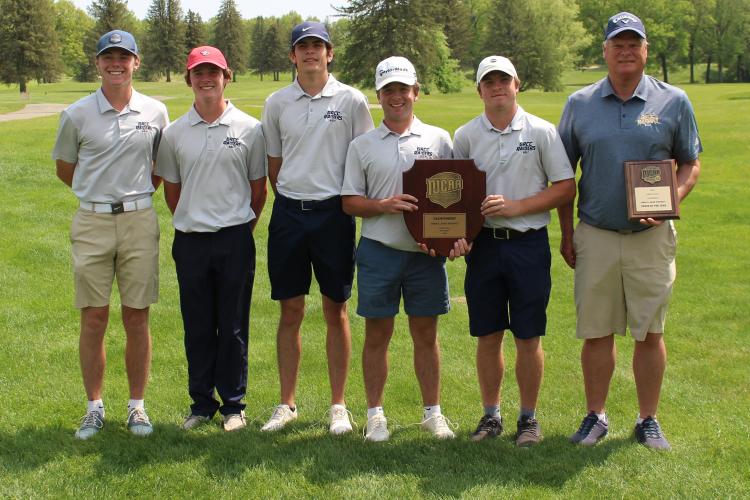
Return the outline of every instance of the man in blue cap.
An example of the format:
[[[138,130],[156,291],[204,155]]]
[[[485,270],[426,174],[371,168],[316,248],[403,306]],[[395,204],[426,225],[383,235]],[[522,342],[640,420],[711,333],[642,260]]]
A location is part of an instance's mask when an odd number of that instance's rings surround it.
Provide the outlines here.
[[[148,323],[150,305],[158,300],[159,225],[152,203],[152,195],[161,180],[153,174],[153,165],[162,130],[168,123],[167,109],[162,103],[136,92],[132,86],[132,76],[140,64],[136,41],[129,32],[114,30],[102,36],[97,43],[96,66],[101,78],[101,87],[95,93],[81,99],[62,112],[52,158],[56,161],[57,175],[78,196],[80,207],[74,217],[70,234],[77,306],[81,311],[79,353],[83,380],[88,399],[88,409],[75,436],[79,439],[89,439],[103,427],[105,414],[102,396],[105,361],[104,337],[109,317],[109,303],[113,281],[116,277],[120,294],[123,322],[127,338],[125,354],[130,393],[127,427],[135,435],[148,436],[153,429],[144,407],[144,394],[150,368],[151,344]]]
[[[305,301],[314,271],[322,296],[322,308],[327,327],[326,347],[331,395],[329,429],[332,434],[342,434],[352,430],[345,405],[344,394],[350,359],[351,344],[346,302],[351,294],[354,270],[355,219],[342,211],[341,194],[347,149],[351,140],[374,128],[366,97],[358,90],[337,81],[327,70],[333,58],[333,47],[324,24],[308,21],[295,26],[292,31],[289,57],[298,70],[295,82],[269,96],[263,111],[262,123],[268,158],[268,176],[275,195],[268,237],[268,267],[273,299],[280,301],[281,311],[277,335],[277,353],[280,382],[280,401],[269,420],[261,429],[266,432],[279,430],[297,417],[295,394],[301,351],[300,330],[305,311]]]
[[[559,208],[562,233],[561,254],[569,266],[575,269],[575,297],[577,313],[577,336],[584,340],[581,359],[588,412],[571,442],[592,446],[607,435],[609,426],[605,406],[616,357],[614,334],[625,335],[627,329],[635,340],[633,368],[639,407],[635,430],[636,439],[649,448],[670,449],[656,417],[666,360],[666,350],[663,338],[666,315],[675,275],[676,232],[672,223],[646,218],[633,222],[628,219],[623,161],[674,159],[677,165],[677,196],[682,201],[694,187],[700,171],[699,154],[702,150],[693,109],[685,92],[644,74],[648,51],[645,26],[638,17],[628,12],[621,12],[610,18],[605,31],[603,53],[609,76],[570,95],[561,118],[559,131],[571,163],[575,168],[580,159],[581,173],[578,206],[579,225],[573,230],[573,202]]]

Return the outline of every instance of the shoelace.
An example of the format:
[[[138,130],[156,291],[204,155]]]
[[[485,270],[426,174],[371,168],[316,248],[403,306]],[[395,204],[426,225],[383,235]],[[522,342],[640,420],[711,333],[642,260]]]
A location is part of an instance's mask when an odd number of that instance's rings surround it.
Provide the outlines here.
[[[334,420],[338,418],[342,418],[343,419],[345,415],[348,415],[350,423],[355,429],[359,427],[358,426],[351,411],[348,410],[348,408],[342,408],[338,407],[334,410],[330,409],[325,413],[331,416],[331,420]]]
[[[150,422],[148,416],[142,408],[136,408],[131,410],[129,414],[128,419],[131,425],[150,425]]]
[[[643,431],[647,438],[656,439],[661,439],[662,437],[659,424],[655,420],[651,419],[645,419],[642,424]]]
[[[90,411],[82,418],[80,427],[88,427],[101,428],[103,425],[103,420],[99,412],[95,411]]]
[[[589,433],[595,424],[599,421],[598,417],[594,414],[588,414],[584,419],[578,431],[579,434],[585,435]]]
[[[538,434],[538,429],[536,425],[535,426],[536,420],[534,419],[526,419],[528,420],[521,421],[519,427],[519,433],[529,433],[535,436],[539,435]]]
[[[385,416],[383,415],[378,415],[383,418],[377,418],[373,427],[372,431],[380,430],[384,428],[386,431],[387,429],[387,420]],[[363,428],[363,432],[362,436],[366,438],[367,434],[367,426],[366,426],[364,427]]]
[[[443,426],[455,432],[459,428],[459,424],[451,422],[448,418],[441,414],[438,414],[424,420],[418,424],[409,424],[412,425],[417,425],[421,426],[426,422],[433,420],[435,421],[435,427],[441,427]]]
[[[480,420],[477,431],[474,432],[486,431],[488,432],[494,429],[503,426],[498,418],[495,418],[490,415],[484,415]]]

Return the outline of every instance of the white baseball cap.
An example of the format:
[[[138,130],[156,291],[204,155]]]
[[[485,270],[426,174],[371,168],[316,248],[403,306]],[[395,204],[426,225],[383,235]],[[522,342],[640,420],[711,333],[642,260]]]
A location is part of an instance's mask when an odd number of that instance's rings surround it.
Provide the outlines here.
[[[485,58],[481,61],[478,67],[476,77],[476,84],[478,86],[485,75],[493,71],[499,71],[507,74],[517,79],[518,79],[517,73],[515,68],[511,61],[507,57],[493,55]]]
[[[392,82],[398,82],[407,85],[414,85],[417,81],[416,70],[410,61],[404,57],[396,56],[392,56],[380,62],[377,66],[375,73],[375,87],[377,91]]]

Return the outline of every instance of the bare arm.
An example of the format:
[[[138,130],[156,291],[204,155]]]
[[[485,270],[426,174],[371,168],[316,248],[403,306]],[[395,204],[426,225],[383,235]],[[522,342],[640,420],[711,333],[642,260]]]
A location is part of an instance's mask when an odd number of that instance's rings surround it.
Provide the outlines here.
[[[692,190],[696,183],[700,173],[700,161],[697,159],[678,165],[676,173],[677,181],[677,193],[680,204],[685,199]],[[654,226],[662,224],[663,220],[655,220],[651,218],[644,218],[639,221],[640,223],[645,225]]]
[[[268,178],[270,182],[272,190],[276,195],[277,191],[276,186],[279,172],[281,168],[283,160],[281,157],[276,157],[268,156]]]
[[[557,209],[561,233],[560,253],[564,260],[570,268],[575,268],[576,258],[573,242],[574,225],[573,218],[574,209],[572,200],[556,208]]]
[[[164,190],[166,203],[171,213],[174,214],[180,197],[181,191],[181,183],[172,183],[165,180],[164,183]]]
[[[482,203],[481,210],[485,217],[491,216],[514,217],[548,211],[570,202],[575,198],[576,191],[575,180],[571,178],[555,182],[550,185],[545,189],[529,197],[518,200],[507,199],[502,195],[488,195]]]
[[[162,181],[162,178],[155,173],[156,169],[156,161],[153,162],[151,178],[153,186],[155,191],[158,190],[159,187]]]
[[[267,191],[266,176],[258,179],[250,181],[251,197],[251,207],[256,217],[251,223],[253,231],[256,226],[266,202],[267,196]]]
[[[405,194],[400,194],[384,199],[371,199],[363,196],[349,195],[344,195],[342,198],[343,211],[352,216],[369,217],[386,214],[398,214],[407,211],[413,211],[417,209],[416,203],[417,199],[411,195]]]
[[[69,163],[59,159],[56,159],[56,174],[58,178],[68,186],[72,188],[72,183],[75,167],[76,169],[76,164]]]

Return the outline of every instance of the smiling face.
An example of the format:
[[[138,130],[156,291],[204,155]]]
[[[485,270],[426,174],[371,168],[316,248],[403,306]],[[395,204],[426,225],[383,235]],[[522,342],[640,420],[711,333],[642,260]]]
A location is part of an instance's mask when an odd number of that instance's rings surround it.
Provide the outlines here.
[[[130,86],[133,74],[140,64],[140,59],[133,54],[123,49],[117,48],[113,48],[107,50],[96,57],[96,67],[102,79],[102,85],[106,87],[117,87]]]
[[[413,106],[418,97],[419,89],[418,85],[409,85],[399,82],[393,82],[386,85],[377,92],[378,99],[383,109],[385,123],[396,123],[411,122],[413,115]]]
[[[648,42],[632,31],[624,31],[611,39],[606,41],[603,48],[603,55],[609,71],[610,75],[617,78],[640,78],[644,70],[646,64],[648,52]]]
[[[297,68],[297,72],[310,74],[321,73],[326,73],[328,65],[333,60],[333,49],[328,47],[324,41],[316,37],[307,37],[298,42],[290,53],[290,59]]]
[[[485,109],[490,110],[500,111],[513,108],[516,104],[516,98],[520,86],[518,81],[512,76],[499,71],[493,71],[483,76],[478,87],[478,92],[485,105]]]
[[[209,63],[203,63],[191,69],[189,72],[190,85],[194,93],[196,100],[201,99],[223,99],[223,92],[227,82],[223,70],[217,66]]]

